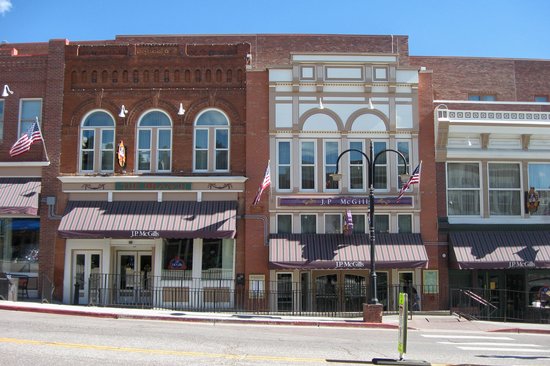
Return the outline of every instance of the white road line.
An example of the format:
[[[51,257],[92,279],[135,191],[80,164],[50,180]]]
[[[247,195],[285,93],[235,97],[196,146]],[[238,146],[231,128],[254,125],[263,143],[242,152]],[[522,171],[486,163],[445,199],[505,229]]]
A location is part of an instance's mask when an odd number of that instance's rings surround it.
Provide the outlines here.
[[[484,336],[476,336],[460,335],[432,334],[422,334],[422,337],[430,338],[449,339],[484,339],[505,340],[514,340],[513,338],[507,337]]]
[[[456,347],[462,350],[481,351],[499,351],[508,352],[513,351],[514,353],[529,352],[546,353],[550,353],[550,350],[532,349],[527,348],[525,349],[519,348],[515,348],[511,349],[509,348],[477,347]]]
[[[465,343],[453,342],[437,342],[438,344],[457,345],[455,346],[464,345],[478,346],[487,345],[499,346],[520,347],[542,347],[541,345],[531,344],[525,344],[509,343],[487,342],[469,342]]]

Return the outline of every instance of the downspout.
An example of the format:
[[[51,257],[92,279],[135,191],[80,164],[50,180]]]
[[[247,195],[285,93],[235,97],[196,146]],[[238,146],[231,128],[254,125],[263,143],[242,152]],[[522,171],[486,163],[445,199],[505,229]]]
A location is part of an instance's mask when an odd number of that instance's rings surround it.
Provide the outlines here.
[[[264,245],[268,246],[269,243],[268,238],[268,226],[267,217],[264,215],[240,215],[242,216],[237,216],[237,218],[241,219],[251,219],[260,220],[263,222],[264,228]]]

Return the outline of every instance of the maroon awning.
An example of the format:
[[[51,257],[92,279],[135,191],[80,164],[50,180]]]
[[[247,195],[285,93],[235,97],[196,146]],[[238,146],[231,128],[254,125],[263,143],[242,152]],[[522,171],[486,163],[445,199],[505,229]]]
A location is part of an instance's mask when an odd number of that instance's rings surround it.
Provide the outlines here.
[[[369,236],[365,234],[344,235],[340,234],[272,234],[270,238],[269,259],[270,267],[274,269],[370,269],[370,251]],[[377,233],[375,239],[375,258],[377,268],[407,268],[426,267],[428,259],[427,253],[419,234],[401,234]]]
[[[37,216],[38,212],[39,198],[41,191],[41,178],[0,178],[0,214],[21,215],[26,215]]]
[[[115,202],[95,201],[70,201],[58,229],[61,236],[67,238],[154,238],[158,237],[167,238],[234,238],[236,231],[236,217],[237,201],[207,201],[203,202],[177,201],[156,202],[152,201],[119,201]]]
[[[481,232],[453,232],[449,234],[453,253],[451,259],[461,269],[499,269],[522,268],[550,268],[550,231],[485,231]]]

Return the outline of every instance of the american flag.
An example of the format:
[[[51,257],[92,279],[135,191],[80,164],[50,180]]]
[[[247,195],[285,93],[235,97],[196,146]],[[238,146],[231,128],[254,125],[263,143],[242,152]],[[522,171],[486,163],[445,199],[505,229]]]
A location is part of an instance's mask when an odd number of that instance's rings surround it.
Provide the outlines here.
[[[34,142],[43,140],[40,128],[38,122],[34,122],[30,127],[15,143],[11,148],[9,153],[11,157],[19,155],[29,151],[31,146]]]
[[[420,183],[421,168],[422,160],[417,167],[415,169],[409,179],[402,187],[398,195],[397,200],[398,201],[401,199],[405,192],[409,189],[411,185]]]
[[[257,205],[259,202],[261,198],[261,196],[264,190],[271,185],[270,170],[270,165],[269,160],[267,166],[265,173],[264,178],[259,188],[255,198],[253,202],[253,205]]]

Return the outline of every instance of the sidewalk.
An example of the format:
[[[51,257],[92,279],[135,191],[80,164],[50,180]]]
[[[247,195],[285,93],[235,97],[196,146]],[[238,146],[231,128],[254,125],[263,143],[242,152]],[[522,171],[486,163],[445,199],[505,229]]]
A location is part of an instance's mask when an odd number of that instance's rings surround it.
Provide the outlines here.
[[[282,325],[326,327],[352,327],[397,329],[399,325],[398,315],[384,315],[382,323],[365,323],[359,318],[342,318],[266,315],[177,311],[150,309],[116,308],[24,302],[0,301],[0,310],[9,311],[22,311],[65,315],[109,318],[142,319],[172,321],[243,324]],[[429,331],[472,331],[550,334],[550,324],[511,323],[480,321],[470,321],[454,315],[439,315],[416,313],[408,321],[408,328]]]

